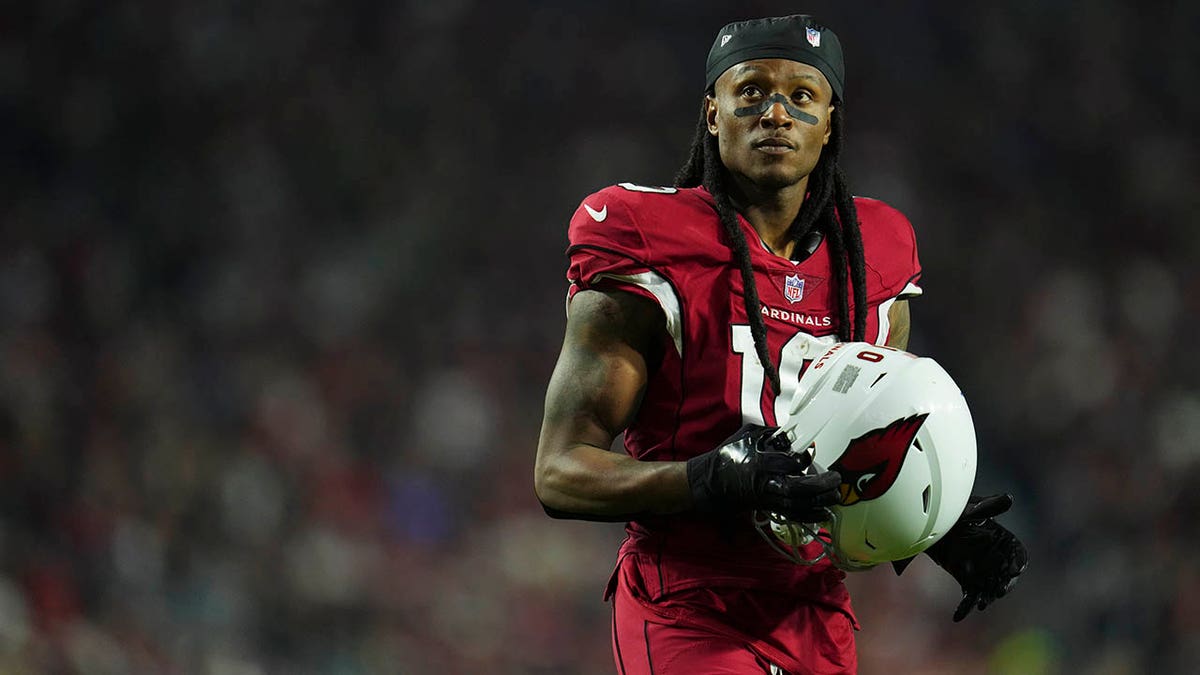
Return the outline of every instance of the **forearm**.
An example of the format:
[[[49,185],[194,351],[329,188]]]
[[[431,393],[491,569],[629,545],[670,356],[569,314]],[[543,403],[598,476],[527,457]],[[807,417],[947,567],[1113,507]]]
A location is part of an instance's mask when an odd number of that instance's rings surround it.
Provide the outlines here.
[[[535,490],[539,499],[548,510],[575,516],[608,519],[624,519],[640,515],[677,513],[691,509],[692,500],[687,477],[686,462],[642,461],[592,445],[576,444],[550,453],[543,453],[536,467]]]

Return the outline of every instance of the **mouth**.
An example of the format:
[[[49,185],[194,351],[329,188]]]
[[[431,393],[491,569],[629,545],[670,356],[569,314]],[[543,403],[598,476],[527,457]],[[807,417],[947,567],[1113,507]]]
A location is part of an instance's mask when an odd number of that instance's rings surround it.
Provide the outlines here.
[[[780,137],[771,137],[757,141],[752,145],[755,149],[768,154],[783,154],[795,150],[795,146],[789,141]]]

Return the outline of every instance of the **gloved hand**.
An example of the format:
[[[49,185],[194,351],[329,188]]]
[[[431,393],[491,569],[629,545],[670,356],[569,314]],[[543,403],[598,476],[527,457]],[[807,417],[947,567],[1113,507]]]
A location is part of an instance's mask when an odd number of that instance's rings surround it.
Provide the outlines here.
[[[841,477],[836,471],[826,471],[818,474],[810,471],[811,458],[805,454],[790,453],[790,443],[785,435],[772,436],[778,429],[747,424],[716,449],[688,460],[687,472],[695,509],[703,513],[711,513],[762,510],[776,513],[798,522],[817,523],[829,519],[826,508],[839,502]]]
[[[955,622],[961,621],[975,608],[982,610],[1009,591],[1027,566],[1028,556],[1025,548],[1014,534],[993,520],[1011,507],[1013,500],[1011,495],[1004,494],[985,497],[971,496],[964,512],[956,524],[942,539],[925,551],[936,563],[952,575],[962,588],[963,596],[953,616]]]

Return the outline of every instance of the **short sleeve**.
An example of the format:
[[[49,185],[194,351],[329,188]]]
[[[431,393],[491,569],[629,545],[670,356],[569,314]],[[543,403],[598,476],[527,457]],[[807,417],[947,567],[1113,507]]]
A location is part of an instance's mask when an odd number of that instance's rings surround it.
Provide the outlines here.
[[[636,210],[623,193],[623,188],[613,186],[594,194],[583,200],[573,216],[569,228],[568,265],[567,278],[570,283],[567,302],[579,291],[588,289],[619,290],[636,294],[654,301],[662,308],[666,319],[666,326],[678,350],[682,349],[680,300],[673,287],[654,266],[649,246],[636,216]]]
[[[868,271],[875,276],[875,283],[871,284],[881,298],[907,299],[921,295],[923,291],[920,285],[921,270],[914,229],[911,223],[903,213],[882,201],[865,198],[856,198],[856,205],[863,234],[865,259]]]
[[[633,274],[647,271],[650,267],[648,246],[633,211],[615,188],[609,187],[584,199],[572,217],[568,233],[569,243],[567,254],[569,259],[568,280],[577,287],[589,288],[607,276]]]

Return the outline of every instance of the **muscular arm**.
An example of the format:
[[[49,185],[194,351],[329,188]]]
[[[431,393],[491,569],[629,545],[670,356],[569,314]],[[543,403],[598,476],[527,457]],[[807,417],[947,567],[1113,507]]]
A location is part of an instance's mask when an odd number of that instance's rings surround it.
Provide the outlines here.
[[[907,350],[910,332],[911,322],[909,305],[907,300],[897,300],[889,309],[888,316],[890,328],[887,346],[903,350]]]
[[[648,513],[672,513],[690,509],[691,501],[685,462],[644,462],[608,450],[614,439],[635,416],[648,380],[648,361],[654,361],[665,334],[663,313],[651,301],[627,292],[580,291],[571,301],[564,343],[548,388],[535,465],[535,492],[547,510],[568,517],[615,520]]]

